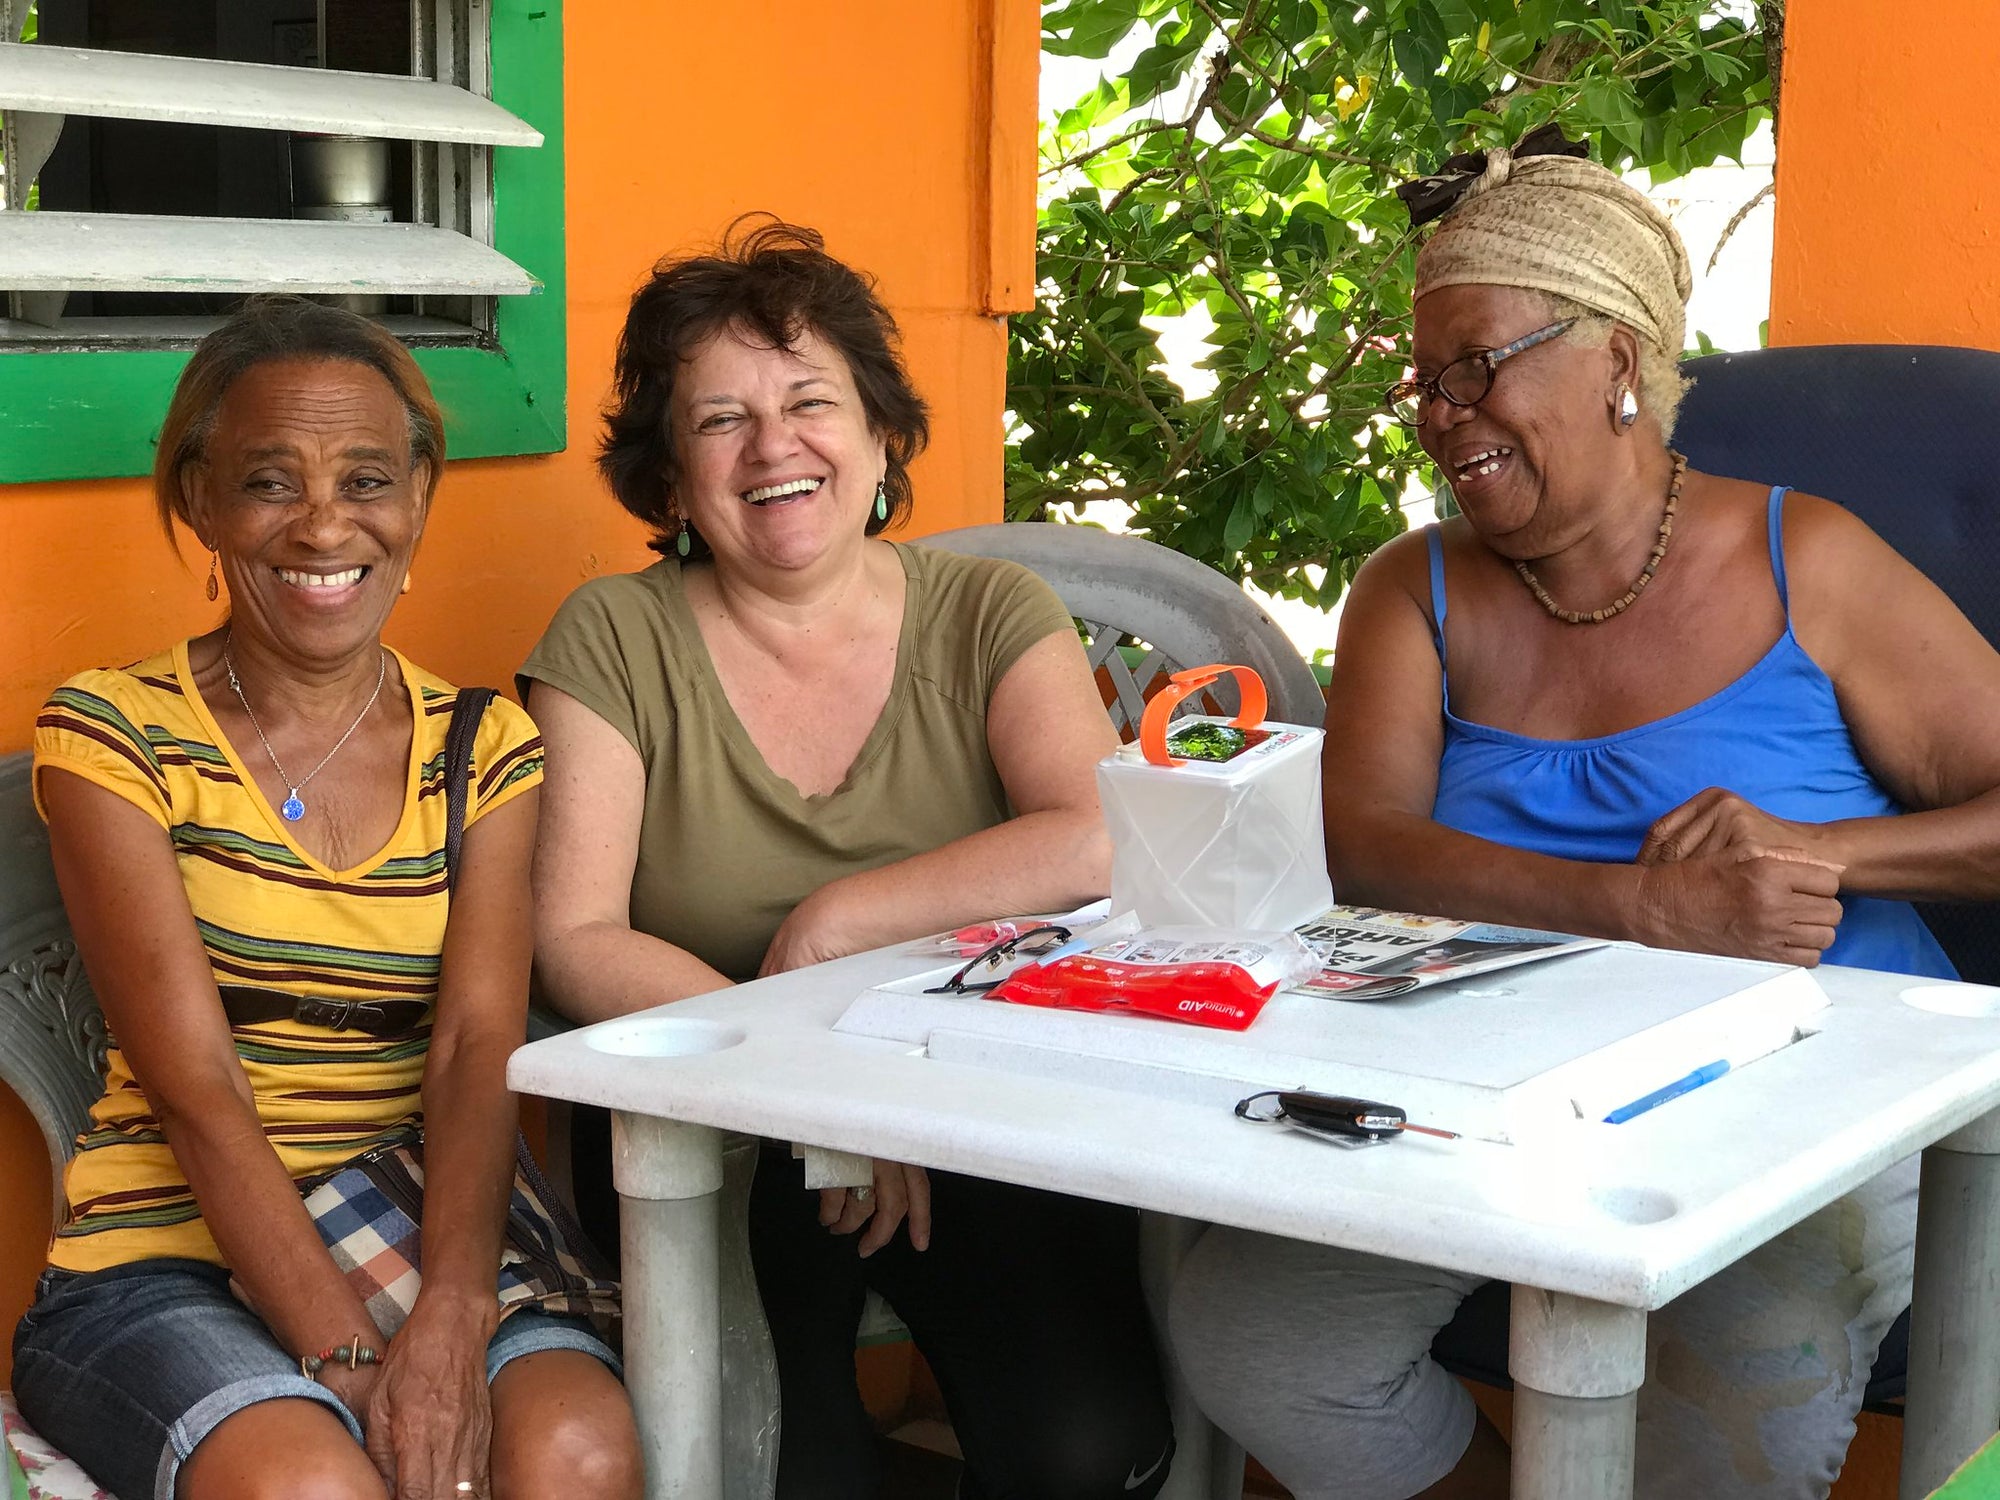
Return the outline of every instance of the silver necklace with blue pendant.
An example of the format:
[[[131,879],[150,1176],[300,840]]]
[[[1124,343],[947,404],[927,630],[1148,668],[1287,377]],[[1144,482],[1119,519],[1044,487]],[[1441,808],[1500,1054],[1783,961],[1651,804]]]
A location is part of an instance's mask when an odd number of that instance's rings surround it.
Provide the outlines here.
[[[222,654],[229,685],[237,698],[287,791],[287,796],[279,810],[285,821],[295,823],[303,819],[307,810],[300,794],[306,786],[331,760],[360,726],[375,705],[386,679],[387,651],[381,648],[378,679],[374,689],[360,713],[327,754],[315,767],[295,784],[284,770],[249,704],[233,665],[229,650],[230,638],[226,636]]]

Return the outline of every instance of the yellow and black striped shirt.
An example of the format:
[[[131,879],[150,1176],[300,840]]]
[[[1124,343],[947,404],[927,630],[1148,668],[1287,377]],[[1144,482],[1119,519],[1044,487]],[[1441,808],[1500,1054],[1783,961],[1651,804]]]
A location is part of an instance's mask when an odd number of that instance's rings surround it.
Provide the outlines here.
[[[402,819],[387,845],[352,870],[331,870],[303,849],[257,787],[194,688],[185,641],[171,651],[124,669],[86,671],[57,689],[38,717],[34,746],[36,779],[45,766],[72,772],[131,802],[159,822],[171,841],[216,982],[333,999],[399,998],[435,1001],[446,920],[444,742],[457,690],[396,654],[417,709]],[[235,1027],[232,1035],[268,1139],[295,1178],[325,1171],[421,1119],[420,1087],[431,1026],[387,1038],[284,1020]],[[64,1177],[68,1209],[51,1249],[50,1264],[79,1272],[168,1256],[223,1261],[148,1102],[113,1038],[106,1086]],[[475,748],[466,823],[540,783],[542,744],[522,709],[498,699],[485,714]]]

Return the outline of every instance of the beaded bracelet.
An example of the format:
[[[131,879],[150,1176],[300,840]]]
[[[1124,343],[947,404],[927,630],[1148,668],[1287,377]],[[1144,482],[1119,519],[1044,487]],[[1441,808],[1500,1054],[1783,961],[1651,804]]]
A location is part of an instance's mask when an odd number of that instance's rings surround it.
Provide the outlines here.
[[[301,1374],[308,1378],[316,1378],[320,1370],[330,1363],[336,1365],[345,1364],[350,1370],[357,1369],[362,1365],[377,1365],[383,1360],[380,1351],[364,1344],[358,1333],[346,1344],[321,1350],[318,1354],[302,1355],[299,1362]]]

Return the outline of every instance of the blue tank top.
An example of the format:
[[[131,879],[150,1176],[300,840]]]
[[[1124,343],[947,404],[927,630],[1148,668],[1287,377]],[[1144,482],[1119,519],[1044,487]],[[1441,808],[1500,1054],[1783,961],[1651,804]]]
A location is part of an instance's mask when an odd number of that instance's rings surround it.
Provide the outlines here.
[[[1442,824],[1479,837],[1560,858],[1629,864],[1655,820],[1709,787],[1725,787],[1773,816],[1807,823],[1896,815],[1902,810],[1859,759],[1830,681],[1792,634],[1781,533],[1783,487],[1772,489],[1768,511],[1770,557],[1787,628],[1770,650],[1738,679],[1686,710],[1617,734],[1571,741],[1534,738],[1463,720],[1451,713],[1448,676],[1444,688],[1445,737],[1432,816]],[[1877,898],[1842,897],[1843,915],[1825,962],[1953,979],[1956,971],[1910,903]],[[1441,538],[1433,525],[1428,534],[1434,637],[1443,666],[1446,605]]]

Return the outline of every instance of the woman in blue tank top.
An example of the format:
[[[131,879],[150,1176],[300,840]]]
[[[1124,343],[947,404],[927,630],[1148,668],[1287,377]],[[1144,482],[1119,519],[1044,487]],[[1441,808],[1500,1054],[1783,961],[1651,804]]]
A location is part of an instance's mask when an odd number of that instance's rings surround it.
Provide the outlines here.
[[[1824,961],[1944,977],[1954,971],[1908,901],[2000,898],[2000,658],[1937,589],[1844,510],[1820,499],[1690,471],[1668,445],[1679,400],[1688,264],[1676,233],[1648,200],[1556,137],[1454,162],[1405,191],[1415,216],[1447,216],[1419,255],[1412,375],[1390,399],[1452,486],[1463,515],[1385,546],[1358,575],[1345,608],[1329,700],[1325,754],[1327,848],[1342,900],[1809,966]],[[1201,1402],[1302,1500],[1505,1495],[1507,1449],[1425,1351],[1475,1279],[1218,1227],[1190,1254],[1172,1298],[1175,1349]],[[1639,1409],[1637,1495],[1822,1500],[1839,1468],[1880,1336],[1908,1301],[1916,1172],[1902,1163],[1656,1313]]]
[[[1442,678],[1443,740],[1431,817],[1447,828],[1570,861],[1625,865],[1695,854],[1701,837],[1676,830],[1728,820],[1732,828],[1706,837],[1724,856],[1741,845],[1810,848],[1814,824],[1892,818],[1904,811],[1859,756],[1830,678],[1801,645],[1791,625],[1784,557],[1786,490],[1774,486],[1767,503],[1770,568],[1785,626],[1775,642],[1746,671],[1697,702],[1621,731],[1567,738],[1538,737],[1463,718],[1453,711],[1448,666],[1445,549],[1440,527],[1426,527],[1430,611]],[[1957,976],[1916,910],[1905,901],[1847,893],[1824,961],[1937,977]],[[1810,964],[1814,953],[1774,954]]]

